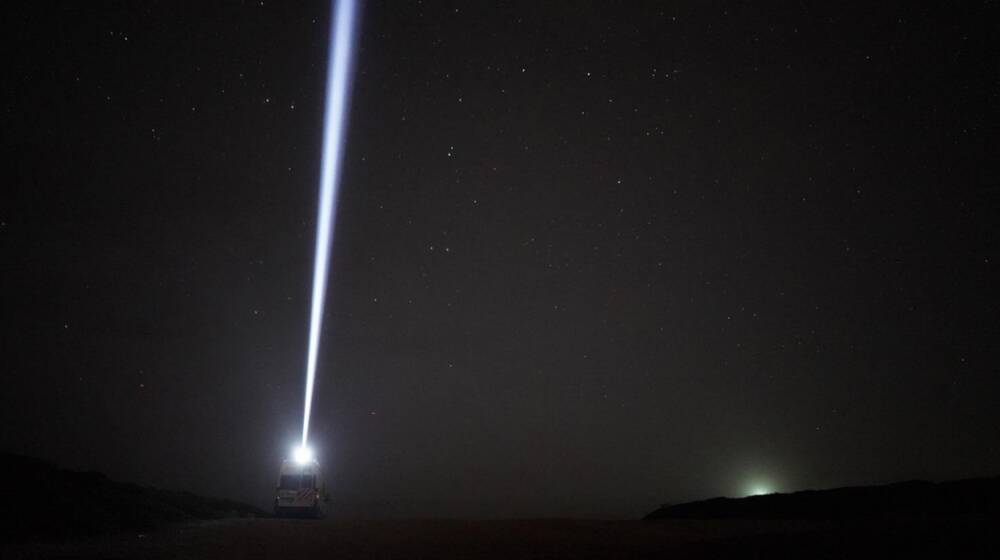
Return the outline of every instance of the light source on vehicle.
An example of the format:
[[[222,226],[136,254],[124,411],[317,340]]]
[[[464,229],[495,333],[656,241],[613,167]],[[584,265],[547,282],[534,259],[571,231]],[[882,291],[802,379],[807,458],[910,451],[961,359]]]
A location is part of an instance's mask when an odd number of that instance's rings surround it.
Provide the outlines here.
[[[314,455],[311,449],[305,446],[299,446],[294,449],[293,454],[293,459],[296,463],[301,464],[311,463],[314,459]]]

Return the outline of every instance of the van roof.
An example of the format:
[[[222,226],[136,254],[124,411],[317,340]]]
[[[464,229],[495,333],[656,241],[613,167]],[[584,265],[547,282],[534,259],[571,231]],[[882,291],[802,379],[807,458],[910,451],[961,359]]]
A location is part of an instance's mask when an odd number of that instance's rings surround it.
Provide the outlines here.
[[[290,460],[284,460],[281,466],[280,473],[283,474],[315,474],[319,472],[320,468],[318,462],[314,461],[307,463],[300,463]]]

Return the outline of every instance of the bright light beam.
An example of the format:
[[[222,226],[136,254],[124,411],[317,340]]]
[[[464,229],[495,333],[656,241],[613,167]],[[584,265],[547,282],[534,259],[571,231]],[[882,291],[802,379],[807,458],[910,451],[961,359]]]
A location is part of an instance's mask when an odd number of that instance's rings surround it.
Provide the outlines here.
[[[355,0],[333,0],[331,8],[331,32],[328,59],[322,162],[311,311],[307,361],[302,443],[304,449],[307,444],[317,359],[324,308],[332,232],[335,226],[337,194],[339,187],[348,110],[353,65],[357,6]]]

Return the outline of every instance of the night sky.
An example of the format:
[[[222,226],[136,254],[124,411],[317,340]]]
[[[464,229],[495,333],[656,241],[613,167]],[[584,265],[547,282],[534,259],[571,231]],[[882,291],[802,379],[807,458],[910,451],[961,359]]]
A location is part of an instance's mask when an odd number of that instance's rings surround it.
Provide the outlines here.
[[[997,21],[990,2],[967,2],[926,9],[911,3],[846,3],[624,2],[372,2],[364,10],[311,433],[338,510],[354,516],[640,516],[666,501],[923,478],[938,480],[1000,474],[1000,189],[996,144],[998,95]],[[28,2],[5,9],[0,124],[5,162],[0,199],[1,449],[138,482],[269,505],[278,466],[300,437],[330,7],[324,2],[261,2]]]

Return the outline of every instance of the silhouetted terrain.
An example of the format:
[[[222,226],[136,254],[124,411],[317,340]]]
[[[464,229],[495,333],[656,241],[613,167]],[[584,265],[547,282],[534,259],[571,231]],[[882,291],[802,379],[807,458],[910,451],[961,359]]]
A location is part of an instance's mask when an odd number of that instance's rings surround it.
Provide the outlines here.
[[[0,506],[0,541],[17,542],[37,539],[52,540],[90,536],[120,531],[148,531],[165,523],[265,514],[252,506],[228,500],[207,498],[188,493],[151,488],[116,482],[97,472],[80,472],[61,469],[39,460],[21,456],[0,453],[0,477],[5,486]]]
[[[671,519],[847,519],[880,516],[975,516],[1000,517],[1000,477],[935,483],[923,481],[911,481],[879,486],[838,488],[827,490],[811,490],[785,494],[775,494],[737,498],[718,498],[675,505],[665,505],[646,516],[646,520]]]
[[[996,558],[1000,478],[941,483],[911,482],[877,487],[840,489],[738,499],[721,498],[662,508],[646,517],[656,522],[555,519],[501,520],[302,520],[261,518],[263,512],[245,504],[115,482],[98,473],[66,471],[29,458],[0,454],[0,469],[8,488],[0,510],[2,533],[0,557],[27,560],[55,558],[93,559],[122,558],[157,560],[180,558],[215,560],[231,558],[456,558],[471,559],[544,558],[550,559],[647,558]]]

